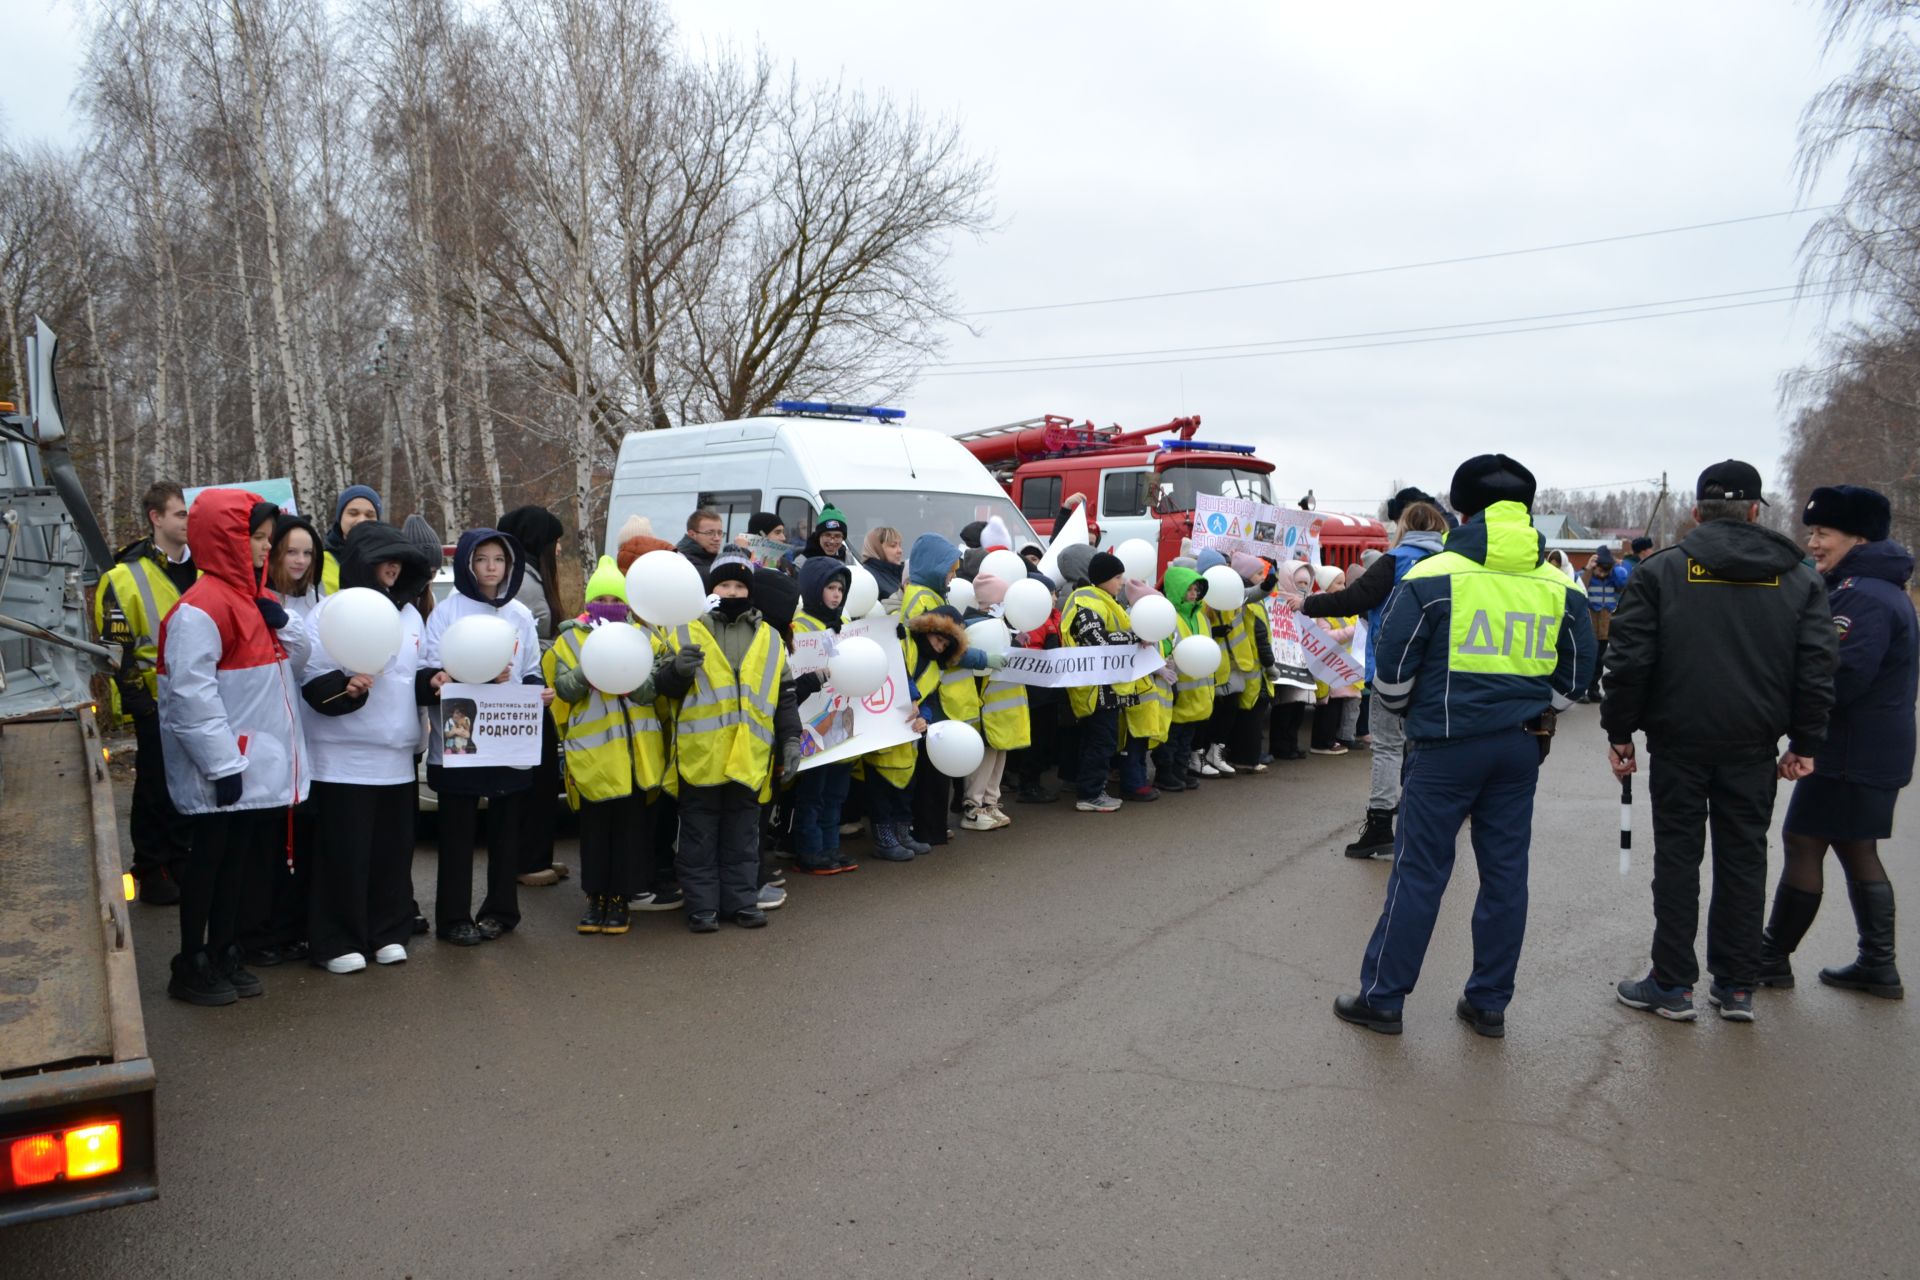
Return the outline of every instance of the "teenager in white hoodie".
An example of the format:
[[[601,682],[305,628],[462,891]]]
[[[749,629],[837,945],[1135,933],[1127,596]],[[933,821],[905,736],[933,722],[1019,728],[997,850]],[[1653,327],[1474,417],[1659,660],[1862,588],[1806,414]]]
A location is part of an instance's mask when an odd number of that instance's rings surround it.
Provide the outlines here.
[[[308,617],[308,657],[302,693],[311,712],[305,724],[311,757],[317,841],[309,922],[310,959],[337,974],[365,969],[368,952],[381,965],[404,962],[413,919],[410,871],[416,782],[413,757],[422,747],[419,708],[433,697],[430,681],[421,677],[422,619],[412,603],[431,577],[432,567],[426,554],[391,526],[369,520],[347,533],[340,559],[341,588],[368,587],[385,597],[399,613],[402,643],[382,671],[372,675],[346,672],[322,644],[326,617],[342,596],[328,595]]]

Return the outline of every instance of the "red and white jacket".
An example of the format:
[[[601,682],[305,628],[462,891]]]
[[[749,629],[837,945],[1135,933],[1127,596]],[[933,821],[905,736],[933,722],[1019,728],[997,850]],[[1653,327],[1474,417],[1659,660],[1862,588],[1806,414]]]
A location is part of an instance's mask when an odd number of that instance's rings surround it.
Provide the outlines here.
[[[236,489],[213,489],[199,494],[188,517],[188,538],[202,575],[167,615],[160,629],[158,680],[159,719],[168,788],[175,807],[185,815],[218,812],[212,780],[240,773],[244,790],[232,810],[282,808],[305,800],[309,786],[298,686],[283,645],[261,616],[255,600],[261,593],[252,563],[248,523],[257,495]]]

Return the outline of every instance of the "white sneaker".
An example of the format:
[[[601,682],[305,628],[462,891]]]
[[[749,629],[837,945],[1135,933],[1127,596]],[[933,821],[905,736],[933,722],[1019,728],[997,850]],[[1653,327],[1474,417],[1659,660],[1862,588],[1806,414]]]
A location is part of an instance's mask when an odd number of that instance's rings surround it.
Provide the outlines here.
[[[407,952],[404,946],[396,943],[387,945],[378,949],[375,954],[375,962],[382,965],[391,965],[405,962],[408,958]]]
[[[1238,771],[1224,760],[1224,747],[1220,744],[1213,744],[1207,751],[1207,762],[1215,771],[1218,776],[1232,776]]]
[[[1203,777],[1218,777],[1220,772],[1205,760],[1204,754],[1197,750],[1190,753],[1189,771]]]
[[[788,895],[785,889],[769,883],[758,890],[757,905],[762,911],[769,911],[778,909],[786,903]]]
[[[362,971],[366,966],[366,960],[361,953],[348,953],[328,960],[324,966],[328,972],[336,974],[347,974]]]
[[[993,818],[996,829],[1012,825],[1012,818],[996,806],[985,811]]]
[[[856,821],[842,823],[839,828],[839,832],[842,837],[854,837],[860,835],[866,828],[866,820],[858,820]]]
[[[972,831],[988,831],[996,829],[999,824],[995,822],[990,811],[984,808],[978,808],[964,815],[959,823],[962,829]]]
[[[1110,813],[1119,810],[1122,806],[1122,801],[1104,793],[1092,800],[1076,800],[1076,810],[1083,812]]]
[[[654,893],[643,891],[628,898],[627,903],[629,910],[650,910],[655,899]]]

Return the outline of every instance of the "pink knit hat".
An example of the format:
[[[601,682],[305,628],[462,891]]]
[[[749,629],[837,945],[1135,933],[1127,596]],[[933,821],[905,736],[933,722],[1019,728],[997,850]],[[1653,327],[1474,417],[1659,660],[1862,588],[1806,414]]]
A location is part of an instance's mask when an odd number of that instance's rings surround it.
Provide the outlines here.
[[[1009,586],[1006,581],[990,573],[982,571],[977,573],[972,580],[976,604],[981,610],[1002,603]]]
[[[1250,585],[1256,585],[1265,578],[1266,570],[1265,562],[1258,557],[1244,552],[1235,552],[1231,555],[1229,563],[1234,572]]]

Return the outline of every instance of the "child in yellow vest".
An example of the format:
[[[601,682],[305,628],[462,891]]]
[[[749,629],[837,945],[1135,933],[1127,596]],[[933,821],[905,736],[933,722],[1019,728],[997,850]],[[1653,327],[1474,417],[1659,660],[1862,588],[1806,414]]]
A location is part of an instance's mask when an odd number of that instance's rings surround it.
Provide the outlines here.
[[[796,773],[801,754],[799,718],[783,641],[753,605],[753,563],[733,548],[715,559],[706,578],[716,607],[670,634],[665,657],[653,672],[656,692],[674,702],[672,758],[665,783],[679,793],[680,831],[676,864],[692,932],[717,932],[722,916],[743,928],[764,927],[768,916],[758,905],[760,806],[770,798],[775,772]]]

